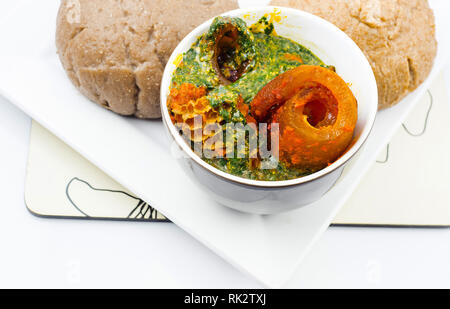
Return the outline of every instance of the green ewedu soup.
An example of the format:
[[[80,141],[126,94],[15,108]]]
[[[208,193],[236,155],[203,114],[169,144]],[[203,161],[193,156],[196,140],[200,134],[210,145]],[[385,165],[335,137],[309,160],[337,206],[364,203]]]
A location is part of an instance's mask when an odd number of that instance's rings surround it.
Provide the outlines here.
[[[172,82],[175,88],[185,83],[189,83],[199,87],[206,87],[208,91],[207,98],[213,108],[217,110],[224,120],[224,131],[226,123],[241,123],[246,124],[245,118],[237,107],[238,98],[241,96],[248,106],[260,90],[277,76],[287,71],[304,64],[328,67],[307,48],[289,39],[277,35],[271,22],[265,17],[252,27],[248,27],[242,19],[218,17],[214,21],[208,33],[200,37],[184,55],[181,63],[175,71]],[[276,169],[267,170],[256,168],[251,168],[249,159],[230,158],[220,158],[210,159],[202,158],[206,162],[222,171],[234,175],[253,180],[276,181],[294,179],[308,175],[316,171],[287,167],[280,161]],[[227,85],[222,85],[211,63],[214,56],[214,51],[212,47],[215,43],[215,33],[226,24],[231,22],[238,29],[240,49],[229,53],[226,65],[230,69],[246,63],[246,70],[239,79]]]

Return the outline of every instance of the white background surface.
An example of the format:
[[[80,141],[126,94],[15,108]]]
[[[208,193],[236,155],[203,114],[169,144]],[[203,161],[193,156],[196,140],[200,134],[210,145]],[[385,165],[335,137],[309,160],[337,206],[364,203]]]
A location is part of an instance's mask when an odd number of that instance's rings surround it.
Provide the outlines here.
[[[2,210],[0,217],[0,287],[132,287],[203,288],[256,288],[260,287],[255,281],[241,274],[177,227],[169,224],[74,221],[61,221],[36,218],[29,214],[24,204],[24,181],[28,148],[30,119],[10,104],[0,98],[0,206]],[[302,265],[288,285],[295,288],[326,287],[344,288],[349,287],[450,287],[450,229],[330,228]],[[7,12],[14,2],[2,1],[0,11]],[[448,89],[450,89],[450,67],[446,72]]]

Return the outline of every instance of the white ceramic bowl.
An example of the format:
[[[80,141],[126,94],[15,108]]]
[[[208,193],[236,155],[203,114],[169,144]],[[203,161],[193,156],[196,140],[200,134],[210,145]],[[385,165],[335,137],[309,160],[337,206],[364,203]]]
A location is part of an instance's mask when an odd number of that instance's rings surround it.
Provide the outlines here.
[[[275,28],[278,35],[289,38],[307,47],[327,64],[335,66],[338,74],[349,84],[358,102],[358,120],[355,132],[355,141],[347,152],[337,161],[328,167],[307,177],[286,181],[270,182],[249,180],[225,173],[209,165],[193,152],[180,135],[170,119],[167,106],[167,100],[173,74],[176,68],[175,62],[178,56],[189,50],[198,37],[207,32],[213,20],[204,23],[189,34],[178,46],[169,60],[164,73],[161,88],[161,105],[163,121],[171,139],[181,148],[183,155],[179,157],[179,161],[192,178],[219,202],[224,205],[240,211],[259,214],[275,214],[298,208],[318,200],[335,184],[349,160],[358,152],[367,139],[373,126],[378,108],[378,95],[376,81],[371,67],[362,51],[347,35],[332,24],[318,17],[296,9],[269,6],[240,9],[223,14],[224,16],[239,17],[245,20],[248,25],[258,21],[263,15],[275,13],[282,18],[280,22],[275,23]]]

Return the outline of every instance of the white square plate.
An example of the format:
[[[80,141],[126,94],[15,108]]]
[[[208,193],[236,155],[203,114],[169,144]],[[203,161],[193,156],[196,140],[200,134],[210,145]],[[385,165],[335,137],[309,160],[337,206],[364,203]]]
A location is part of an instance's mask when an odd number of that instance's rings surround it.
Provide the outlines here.
[[[54,40],[56,14],[60,0],[39,1],[21,0],[22,9],[15,11],[0,29],[0,36],[3,42],[0,51],[0,93],[125,187],[151,204],[178,225],[232,264],[270,287],[279,287],[291,276],[305,255],[329,224],[365,173],[427,88],[431,81],[444,66],[450,53],[450,38],[443,33],[449,28],[450,1],[442,0],[430,1],[436,13],[439,47],[439,52],[432,75],[417,91],[410,95],[399,105],[389,110],[380,112],[373,132],[364,149],[346,170],[340,182],[318,202],[299,210],[281,215],[266,217],[241,214],[218,205],[203,194],[180,169],[170,154],[170,147],[160,121],[143,121],[117,116],[88,101],[74,88],[66,76],[58,60]]]

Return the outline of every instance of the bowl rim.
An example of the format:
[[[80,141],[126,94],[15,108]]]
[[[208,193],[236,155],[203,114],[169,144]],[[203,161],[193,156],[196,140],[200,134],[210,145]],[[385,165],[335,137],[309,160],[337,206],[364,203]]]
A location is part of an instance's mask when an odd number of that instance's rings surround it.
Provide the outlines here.
[[[214,19],[213,17],[199,26],[189,33],[177,46],[166,65],[163,75],[160,92],[162,118],[165,125],[170,134],[177,144],[189,158],[211,173],[229,182],[256,188],[283,188],[301,185],[312,182],[334,172],[348,163],[359,152],[366,142],[374,126],[378,110],[378,91],[376,79],[372,69],[366,56],[354,41],[345,33],[333,24],[317,16],[301,10],[279,6],[255,6],[229,11],[218,16],[229,16],[234,17],[257,13],[270,13],[279,10],[282,14],[297,15],[301,17],[308,18],[314,22],[321,24],[327,27],[331,34],[338,35],[352,47],[351,53],[363,58],[363,63],[369,73],[368,79],[373,86],[373,90],[374,104],[370,109],[368,118],[357,141],[337,160],[329,166],[317,172],[307,176],[290,180],[276,181],[268,181],[252,180],[226,173],[209,164],[194,152],[179,133],[172,122],[168,111],[167,102],[167,97],[171,84],[173,74],[176,67],[175,62],[178,57],[189,49],[192,45],[193,37],[197,38],[203,34],[208,30]]]

